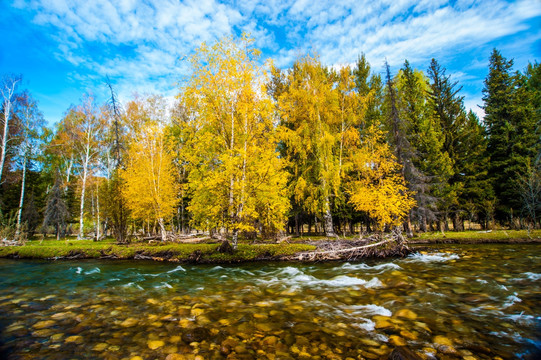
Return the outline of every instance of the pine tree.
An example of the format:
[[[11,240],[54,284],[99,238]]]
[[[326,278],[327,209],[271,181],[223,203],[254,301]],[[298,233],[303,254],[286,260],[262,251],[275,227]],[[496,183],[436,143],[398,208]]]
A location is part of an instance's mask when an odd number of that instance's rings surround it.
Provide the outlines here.
[[[496,216],[500,221],[504,221],[514,225],[513,218],[516,213],[522,206],[517,190],[519,177],[525,174],[527,170],[527,163],[533,161],[539,157],[539,104],[536,110],[536,93],[530,85],[535,83],[535,75],[531,84],[529,74],[524,75],[519,72],[512,73],[513,61],[505,59],[498,50],[494,49],[491,55],[489,65],[489,74],[485,80],[484,97],[485,122],[487,126],[488,138],[487,150],[490,157],[489,178],[493,185],[498,204]],[[533,75],[535,68],[531,67]]]
[[[416,204],[411,213],[412,220],[417,221],[421,231],[427,231],[427,224],[437,219],[437,197],[436,192],[441,180],[450,170],[450,160],[447,154],[442,153],[443,137],[440,126],[435,124],[434,117],[430,116],[430,109],[428,105],[427,91],[429,87],[428,80],[421,71],[413,70],[407,60],[397,77],[396,83],[398,95],[398,103],[399,115],[404,123],[405,131],[409,146],[409,153],[411,164],[406,167],[405,172],[408,188],[413,194]]]
[[[463,104],[463,97],[457,95],[462,87],[456,87],[458,82],[451,82],[450,77],[445,74],[446,69],[440,66],[436,60],[432,59],[431,63],[428,69],[428,75],[431,80],[429,92],[429,107],[431,108],[432,114],[443,134],[443,140],[442,153],[451,160],[451,171],[448,173],[443,173],[440,178],[441,184],[437,192],[440,201],[438,207],[442,214],[441,220],[443,220],[445,230],[448,230],[448,222],[449,216],[453,216],[454,223],[460,214],[458,201],[460,192],[463,186],[459,169],[457,167],[457,158],[461,151],[461,144],[463,144],[463,130],[466,119],[466,115]]]
[[[400,105],[400,101],[395,79],[392,77],[389,64],[385,61],[386,77],[386,88],[385,96],[387,112],[387,124],[390,143],[393,147],[393,151],[397,161],[400,165],[402,178],[410,191],[414,191],[417,186],[425,177],[421,174],[414,164],[415,149],[411,145],[408,134],[410,131],[410,125],[402,115],[399,110]],[[409,237],[413,236],[411,225],[411,218],[408,213],[407,220],[404,224],[404,229]]]
[[[367,128],[372,125],[380,127],[383,122],[384,115],[383,114],[384,96],[383,92],[384,86],[380,75],[371,71],[371,67],[363,53],[358,60],[356,66],[353,70],[357,92],[363,100],[362,103],[365,108],[363,119],[360,125],[361,129]]]
[[[472,221],[481,214],[485,212],[484,205],[493,201],[494,196],[490,182],[487,176],[487,165],[489,161],[486,150],[487,144],[486,130],[475,113],[470,110],[467,115],[465,124],[461,130],[461,139],[458,145],[459,149],[455,161],[455,165],[461,184],[461,190],[458,195],[458,208],[461,213],[461,221],[466,216]],[[454,217],[454,228],[464,230],[458,218]]]

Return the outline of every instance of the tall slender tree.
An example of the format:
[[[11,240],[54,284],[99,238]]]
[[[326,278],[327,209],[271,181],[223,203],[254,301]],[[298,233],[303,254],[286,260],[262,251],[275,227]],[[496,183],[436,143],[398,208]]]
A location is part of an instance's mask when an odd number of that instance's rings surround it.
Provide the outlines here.
[[[21,188],[19,204],[17,215],[16,236],[18,236],[20,231],[25,195],[27,169],[31,166],[30,162],[35,159],[38,154],[44,121],[41,113],[38,108],[37,103],[28,92],[20,97],[19,123],[20,121],[19,143],[16,155],[20,164],[22,173],[21,178]]]
[[[2,112],[0,117],[2,129],[1,128],[0,149],[0,184],[2,183],[3,175],[10,137],[10,121],[12,120],[14,104],[16,97],[16,92],[21,80],[21,76],[13,75],[4,75],[0,84],[0,94],[2,97]]]
[[[83,238],[84,232],[85,197],[87,181],[91,172],[93,171],[100,151],[100,143],[103,139],[103,135],[104,125],[103,118],[97,109],[92,96],[86,96],[81,105],[70,108],[60,124],[60,129],[65,132],[65,137],[67,141],[65,144],[67,152],[73,150],[74,154],[74,160],[78,167],[78,174],[80,178],[80,194],[79,229],[78,238]]]
[[[466,115],[463,103],[463,97],[458,95],[462,87],[457,87],[458,82],[452,82],[450,76],[446,75],[446,69],[442,67],[434,58],[431,63],[428,69],[428,75],[431,81],[429,92],[429,104],[432,114],[437,121],[443,132],[443,143],[442,152],[446,154],[451,159],[452,165],[450,175],[446,178],[442,178],[442,186],[440,189],[440,199],[439,208],[442,214],[444,229],[448,230],[448,222],[449,216],[453,216],[456,223],[456,218],[459,214],[459,202],[458,204],[459,193],[463,185],[460,171],[457,167],[456,160],[462,150],[463,140],[463,130],[466,119]]]

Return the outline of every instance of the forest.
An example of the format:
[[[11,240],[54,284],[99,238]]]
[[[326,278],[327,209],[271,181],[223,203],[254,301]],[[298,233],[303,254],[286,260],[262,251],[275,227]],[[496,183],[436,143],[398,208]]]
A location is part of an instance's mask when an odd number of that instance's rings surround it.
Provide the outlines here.
[[[70,235],[98,240],[110,236],[124,244],[135,236],[155,235],[165,241],[181,234],[200,232],[230,239],[235,246],[239,238],[248,239],[319,233],[327,237],[400,230],[409,235],[415,232],[503,228],[526,229],[540,228],[541,196],[541,69],[537,62],[529,64],[526,69],[515,70],[513,62],[494,49],[488,61],[488,71],[483,90],[483,119],[465,108],[460,86],[439,62],[433,58],[426,70],[412,68],[407,60],[399,70],[386,65],[382,77],[361,54],[354,66],[331,67],[321,63],[317,55],[300,56],[288,70],[275,67],[271,60],[263,63],[250,37],[225,38],[212,44],[202,44],[189,60],[193,73],[180,83],[174,104],[161,95],[137,95],[121,104],[111,80],[104,79],[103,86],[111,96],[101,104],[89,93],[69,108],[54,128],[48,128],[32,94],[22,87],[22,76],[5,74],[1,80],[0,153],[0,239],[22,240],[46,233],[60,238]]]

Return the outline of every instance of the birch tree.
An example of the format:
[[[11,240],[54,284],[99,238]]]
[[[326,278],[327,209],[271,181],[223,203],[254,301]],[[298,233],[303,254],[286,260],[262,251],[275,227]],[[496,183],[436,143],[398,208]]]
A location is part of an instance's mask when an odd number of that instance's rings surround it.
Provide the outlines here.
[[[255,231],[259,226],[280,231],[283,227],[288,204],[285,187],[287,174],[283,171],[283,161],[276,156],[276,134],[273,122],[273,105],[266,94],[264,69],[256,64],[258,51],[251,48],[252,40],[244,36],[238,44],[228,37],[210,46],[203,44],[192,59],[193,74],[179,97],[190,114],[191,121],[185,123],[195,135],[185,148],[184,154],[190,165],[189,178],[191,198],[189,209],[192,214],[192,223],[207,228],[217,228],[224,227],[232,231],[233,248],[237,246],[239,232]]]
[[[290,187],[296,201],[308,211],[323,219],[325,236],[335,236],[331,211],[331,201],[338,191],[340,184],[340,178],[342,141],[346,128],[346,114],[339,111],[338,93],[334,89],[334,80],[329,71],[316,59],[307,57],[297,61],[286,77],[286,87],[278,99],[278,103],[283,130],[282,134],[284,155],[294,164],[292,169],[293,177]]]
[[[85,96],[81,104],[75,107],[70,108],[62,121],[60,128],[65,131],[67,151],[73,151],[74,161],[78,168],[78,174],[81,182],[80,197],[79,228],[78,238],[81,239],[84,235],[84,216],[86,184],[89,176],[92,171],[98,156],[104,128],[103,124],[103,120],[96,108],[92,96]]]
[[[178,189],[174,172],[173,158],[171,152],[166,143],[164,126],[150,124],[143,127],[134,141],[130,144],[127,155],[125,170],[120,170],[121,177],[124,183],[123,194],[125,202],[133,217],[144,221],[149,220],[157,222],[160,228],[162,241],[168,240],[164,223],[172,217],[177,203]]]
[[[11,75],[5,75],[0,84],[0,94],[2,97],[2,115],[0,119],[1,123],[0,154],[0,185],[2,182],[3,174],[8,148],[10,123],[11,117],[12,119],[16,92],[18,86],[21,81],[21,76]]]
[[[16,236],[20,234],[21,221],[23,209],[26,185],[26,177],[27,169],[31,160],[35,158],[39,150],[39,142],[44,122],[42,115],[37,106],[37,102],[26,92],[21,98],[21,107],[19,115],[20,126],[19,139],[19,144],[16,155],[20,163],[22,172],[21,183],[21,188],[19,204],[17,215]]]

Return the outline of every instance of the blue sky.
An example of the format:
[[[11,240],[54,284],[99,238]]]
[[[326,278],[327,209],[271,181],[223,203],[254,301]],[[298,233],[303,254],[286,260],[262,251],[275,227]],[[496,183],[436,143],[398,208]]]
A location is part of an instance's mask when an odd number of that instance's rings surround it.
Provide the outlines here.
[[[158,93],[171,98],[178,92],[178,84],[188,73],[188,63],[181,58],[192,53],[202,41],[211,42],[225,35],[238,35],[247,31],[254,37],[265,58],[272,58],[277,66],[288,67],[300,55],[316,51],[324,64],[331,66],[353,64],[361,53],[365,53],[374,71],[382,73],[385,57],[395,74],[407,58],[414,67],[426,70],[433,56],[462,87],[466,106],[483,115],[477,105],[481,104],[483,81],[487,73],[488,58],[493,47],[497,47],[505,57],[515,59],[515,69],[522,70],[530,62],[541,60],[541,0],[535,0],[462,0],[450,1],[428,0],[392,0],[380,1],[358,0],[341,1],[275,0],[241,0],[233,1],[199,0],[0,0],[0,74],[10,73],[23,74],[24,86],[33,94],[50,125],[57,123],[70,105],[78,103],[84,92],[91,92],[100,100],[105,100],[106,90],[104,80],[108,74],[122,101],[130,100],[135,92],[142,94]]]

